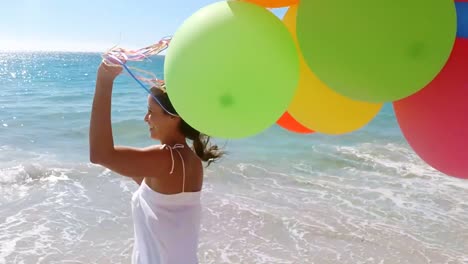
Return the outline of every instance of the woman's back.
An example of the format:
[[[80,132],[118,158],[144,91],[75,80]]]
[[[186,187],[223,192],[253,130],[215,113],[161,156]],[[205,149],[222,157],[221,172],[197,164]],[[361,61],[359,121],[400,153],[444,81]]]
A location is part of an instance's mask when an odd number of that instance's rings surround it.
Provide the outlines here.
[[[136,192],[132,195],[132,212],[134,220],[135,243],[133,253],[132,263],[137,264],[161,263],[198,263],[197,252],[201,218],[201,185],[203,174],[200,159],[195,159],[189,150],[182,153],[183,145],[163,146],[169,149],[172,162],[171,171],[165,176],[154,178],[145,178]],[[148,185],[147,180],[153,181],[153,188]],[[177,190],[172,190],[179,182]],[[186,191],[195,189],[197,191]],[[161,192],[169,192],[167,194]]]
[[[171,164],[166,164],[167,172],[152,178],[146,178],[146,185],[150,187],[154,191],[163,194],[176,194],[182,192],[196,192],[201,191],[203,183],[203,171],[202,162],[198,156],[186,145],[178,144],[173,146],[161,145],[161,148],[166,149],[171,158]],[[160,166],[160,164],[155,164],[155,166]]]

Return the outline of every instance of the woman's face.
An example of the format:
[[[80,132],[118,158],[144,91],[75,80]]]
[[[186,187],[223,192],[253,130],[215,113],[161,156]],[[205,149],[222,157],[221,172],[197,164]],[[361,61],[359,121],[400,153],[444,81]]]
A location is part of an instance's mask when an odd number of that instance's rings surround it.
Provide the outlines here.
[[[160,140],[163,138],[167,138],[167,136],[174,135],[178,128],[177,118],[165,113],[164,111],[154,99],[150,94],[148,97],[148,110],[143,120],[148,124],[151,138],[156,140]]]

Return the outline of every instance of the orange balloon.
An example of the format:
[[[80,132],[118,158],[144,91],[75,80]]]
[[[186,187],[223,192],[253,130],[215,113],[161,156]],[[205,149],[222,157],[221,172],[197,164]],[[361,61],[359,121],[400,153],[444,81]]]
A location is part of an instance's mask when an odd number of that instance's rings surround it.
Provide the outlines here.
[[[299,2],[299,0],[241,0],[243,1],[250,2],[259,5],[263,7],[270,8],[275,8],[286,7],[298,4]]]
[[[298,133],[302,134],[306,134],[313,133],[314,131],[309,129],[298,122],[287,112],[285,112],[282,116],[277,122],[278,125],[285,129],[289,131]]]

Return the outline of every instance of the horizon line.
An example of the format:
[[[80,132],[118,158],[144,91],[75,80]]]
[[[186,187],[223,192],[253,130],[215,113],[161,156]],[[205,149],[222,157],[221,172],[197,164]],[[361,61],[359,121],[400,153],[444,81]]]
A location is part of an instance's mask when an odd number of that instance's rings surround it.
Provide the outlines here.
[[[102,54],[106,51],[98,50],[100,51],[94,50],[65,50],[60,49],[56,50],[38,49],[16,49],[18,50],[12,49],[0,49],[0,53],[81,53],[98,54]],[[167,56],[164,54],[157,54],[155,55],[151,55],[154,56]]]

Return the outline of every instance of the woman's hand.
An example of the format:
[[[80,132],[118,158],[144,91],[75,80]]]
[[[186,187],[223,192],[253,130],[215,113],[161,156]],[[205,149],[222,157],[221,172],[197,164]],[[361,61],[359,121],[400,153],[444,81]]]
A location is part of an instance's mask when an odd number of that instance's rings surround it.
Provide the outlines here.
[[[122,72],[123,68],[122,66],[118,65],[111,65],[107,64],[103,61],[100,65],[98,69],[98,76],[97,78],[101,80],[111,81],[113,82],[118,75]]]

